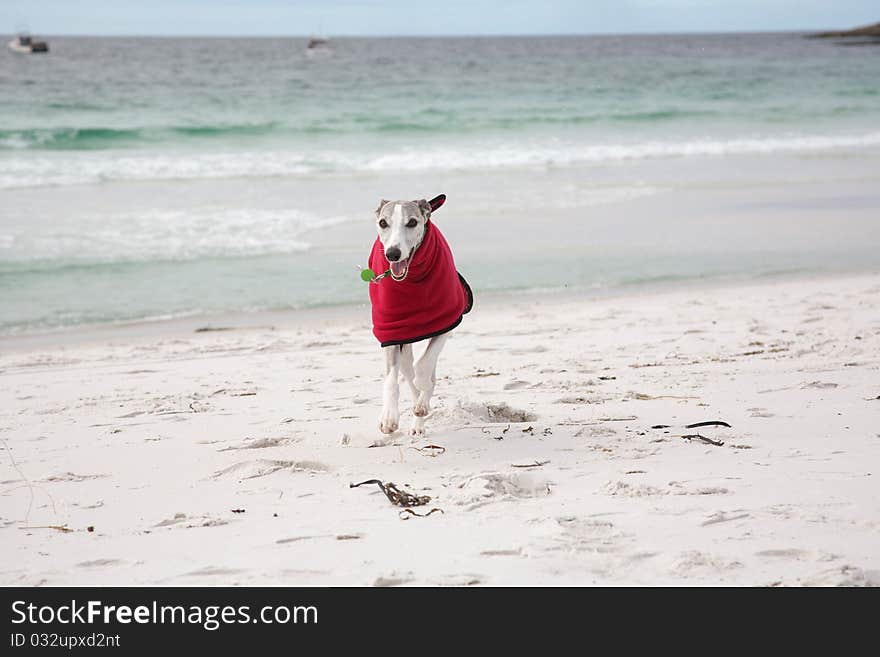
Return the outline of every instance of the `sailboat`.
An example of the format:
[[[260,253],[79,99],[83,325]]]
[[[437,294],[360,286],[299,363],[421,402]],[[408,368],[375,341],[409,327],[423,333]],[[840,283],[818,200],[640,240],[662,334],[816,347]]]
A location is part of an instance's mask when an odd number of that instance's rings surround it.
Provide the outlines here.
[[[306,52],[307,56],[328,55],[333,53],[329,40],[326,36],[318,36],[313,34],[310,38],[307,45]],[[318,33],[324,33],[321,28]]]

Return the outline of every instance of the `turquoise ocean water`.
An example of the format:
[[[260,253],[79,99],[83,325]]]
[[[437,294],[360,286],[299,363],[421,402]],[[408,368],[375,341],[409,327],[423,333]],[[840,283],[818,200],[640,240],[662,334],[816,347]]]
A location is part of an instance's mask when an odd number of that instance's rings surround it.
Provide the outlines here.
[[[521,288],[615,288],[644,282],[879,267],[877,150],[880,146],[880,48],[854,47],[794,34],[450,39],[336,39],[328,52],[308,53],[303,39],[53,39],[47,57],[0,53],[0,334],[88,323],[363,302],[366,293],[356,274],[372,240],[371,213],[380,197],[420,198],[446,192],[450,203],[436,215],[477,292]]]

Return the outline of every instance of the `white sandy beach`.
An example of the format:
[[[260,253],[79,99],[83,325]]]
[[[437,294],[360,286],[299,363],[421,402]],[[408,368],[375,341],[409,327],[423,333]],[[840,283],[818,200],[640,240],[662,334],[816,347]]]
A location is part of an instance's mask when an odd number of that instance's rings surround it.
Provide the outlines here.
[[[382,355],[369,330],[369,309],[279,315],[263,326],[195,333],[200,321],[145,325],[0,340],[0,583],[7,585],[209,584],[362,585],[647,585],[879,585],[880,566],[880,273],[640,293],[605,299],[520,297],[480,298],[441,356],[436,397],[426,439],[414,443],[402,432],[383,446],[376,422],[381,401]],[[444,511],[405,519],[374,485],[351,489],[348,484],[377,477],[433,499],[415,511]],[[408,389],[401,387],[402,428],[409,426]],[[685,429],[685,424],[723,420],[732,426]],[[680,437],[697,432],[723,446]]]

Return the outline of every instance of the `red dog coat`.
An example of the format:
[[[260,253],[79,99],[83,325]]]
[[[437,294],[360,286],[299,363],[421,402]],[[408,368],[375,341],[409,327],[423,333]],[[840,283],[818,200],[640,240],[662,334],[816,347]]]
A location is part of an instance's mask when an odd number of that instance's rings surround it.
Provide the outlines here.
[[[439,230],[428,220],[424,239],[411,259],[406,279],[396,282],[389,275],[368,286],[372,307],[373,333],[383,347],[413,343],[445,333],[457,327],[465,314],[471,310],[473,298],[469,285],[456,269],[450,247]],[[386,272],[390,266],[385,256],[382,242],[377,237],[369,258],[369,267],[376,272]]]

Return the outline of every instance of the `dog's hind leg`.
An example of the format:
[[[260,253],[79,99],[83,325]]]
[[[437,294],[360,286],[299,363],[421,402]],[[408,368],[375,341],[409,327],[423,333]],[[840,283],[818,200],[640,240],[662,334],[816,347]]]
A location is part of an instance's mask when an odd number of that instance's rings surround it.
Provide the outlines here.
[[[430,401],[434,391],[436,380],[436,369],[438,358],[448,338],[448,334],[442,334],[431,339],[424,353],[419,359],[414,368],[414,384],[419,394],[415,397],[413,411],[415,419],[411,433],[413,435],[422,435],[424,431],[424,419],[430,411]]]
[[[413,408],[415,413],[416,406],[420,393],[414,382],[415,377],[413,349],[411,344],[407,344],[402,346],[400,357],[400,371],[404,379],[409,385],[412,392]],[[420,437],[424,435],[424,417],[414,415],[413,421],[409,432],[411,437]]]
[[[418,390],[415,386],[414,379],[414,364],[412,344],[406,344],[401,346],[400,357],[400,372],[404,379],[408,384],[412,392],[414,400],[418,397]]]
[[[399,398],[399,374],[401,355],[401,348],[395,345],[384,348],[386,362],[383,395],[383,407],[379,422],[380,431],[386,434],[391,434],[399,428],[399,410],[398,406]]]

